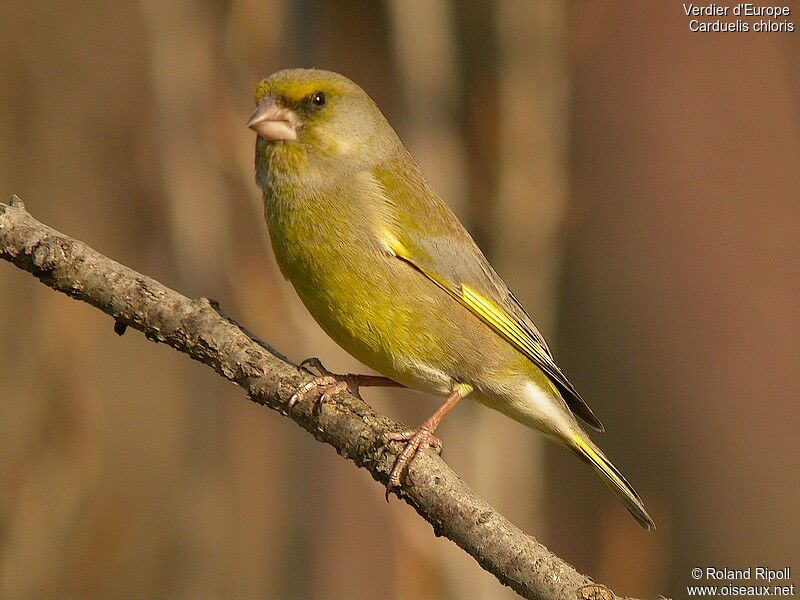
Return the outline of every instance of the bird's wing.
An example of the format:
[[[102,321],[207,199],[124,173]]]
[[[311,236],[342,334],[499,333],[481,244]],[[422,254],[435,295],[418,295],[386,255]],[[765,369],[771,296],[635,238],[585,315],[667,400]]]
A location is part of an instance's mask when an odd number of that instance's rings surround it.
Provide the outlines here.
[[[525,311],[494,270],[461,224],[436,195],[425,186],[416,192],[430,194],[428,202],[405,207],[417,213],[413,222],[405,221],[402,216],[409,214],[404,210],[397,210],[396,219],[389,218],[387,227],[382,233],[384,243],[392,254],[412,267],[449,294],[540,368],[558,388],[570,409],[590,426],[602,432],[603,425],[555,363],[546,342]],[[407,192],[402,188],[384,186],[390,211],[400,204],[408,204]],[[422,233],[416,225],[421,220],[426,224],[426,232]]]

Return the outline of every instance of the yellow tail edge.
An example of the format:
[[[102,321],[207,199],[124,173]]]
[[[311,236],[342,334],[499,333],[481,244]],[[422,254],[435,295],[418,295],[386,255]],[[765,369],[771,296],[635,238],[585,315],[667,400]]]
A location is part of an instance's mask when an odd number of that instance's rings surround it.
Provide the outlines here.
[[[647,530],[655,529],[655,523],[645,509],[641,500],[637,493],[624,477],[595,445],[589,440],[576,433],[573,437],[575,452],[597,472],[601,475],[606,486],[617,494],[627,509],[642,527]]]

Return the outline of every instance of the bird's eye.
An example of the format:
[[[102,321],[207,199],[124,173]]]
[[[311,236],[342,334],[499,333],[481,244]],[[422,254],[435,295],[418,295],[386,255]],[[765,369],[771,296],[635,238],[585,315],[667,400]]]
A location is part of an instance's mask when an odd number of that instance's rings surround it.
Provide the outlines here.
[[[325,94],[321,91],[317,91],[312,94],[310,101],[312,105],[316,107],[320,107],[325,105],[327,100]]]

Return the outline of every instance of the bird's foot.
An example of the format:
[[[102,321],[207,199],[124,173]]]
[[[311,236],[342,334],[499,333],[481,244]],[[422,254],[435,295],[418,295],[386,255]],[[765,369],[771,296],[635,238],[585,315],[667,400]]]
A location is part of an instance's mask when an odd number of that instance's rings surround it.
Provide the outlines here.
[[[403,450],[398,456],[390,472],[385,495],[387,502],[391,492],[400,485],[400,481],[403,471],[408,468],[415,459],[420,448],[425,444],[431,447],[440,455],[442,451],[442,441],[435,436],[430,426],[426,423],[416,430],[408,430],[400,432],[389,432],[384,435],[385,442],[396,441],[403,441],[407,442]]]
[[[311,367],[319,373],[312,381],[304,385],[290,398],[289,407],[293,406],[305,398],[308,393],[317,388],[322,387],[327,388],[320,397],[318,402],[324,402],[335,394],[346,390],[363,401],[359,391],[361,387],[404,387],[403,385],[384,376],[359,374],[338,374],[328,371],[317,357],[312,357],[301,362],[299,366],[301,369]]]
[[[290,399],[288,404],[291,408],[306,398],[309,393],[318,388],[325,388],[317,401],[318,404],[323,403],[338,393],[346,390],[361,399],[359,391],[359,375],[353,374],[336,374],[327,370],[318,358],[314,357],[303,360],[298,368],[313,368],[320,374],[313,379],[300,387]]]

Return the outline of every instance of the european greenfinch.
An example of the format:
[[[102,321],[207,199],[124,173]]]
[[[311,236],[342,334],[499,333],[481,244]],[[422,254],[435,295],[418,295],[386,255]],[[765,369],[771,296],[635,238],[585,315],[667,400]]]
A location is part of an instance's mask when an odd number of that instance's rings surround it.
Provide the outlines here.
[[[428,185],[419,167],[376,105],[358,85],[336,73],[319,70],[293,69],[277,72],[259,83],[256,94],[257,107],[247,125],[257,133],[255,161],[257,183],[261,187],[272,247],[279,267],[314,318],[329,336],[355,358],[384,376],[334,375],[313,359],[321,375],[292,399],[298,401],[315,386],[324,386],[328,392],[368,385],[398,385],[448,398],[418,429],[390,434],[386,439],[406,442],[390,473],[386,494],[399,485],[404,471],[422,446],[442,447],[433,433],[446,414],[467,395],[564,445],[594,469],[645,529],[655,526],[636,492],[579,425],[578,419],[601,432],[603,426],[556,364],[542,335],[456,217]]]

